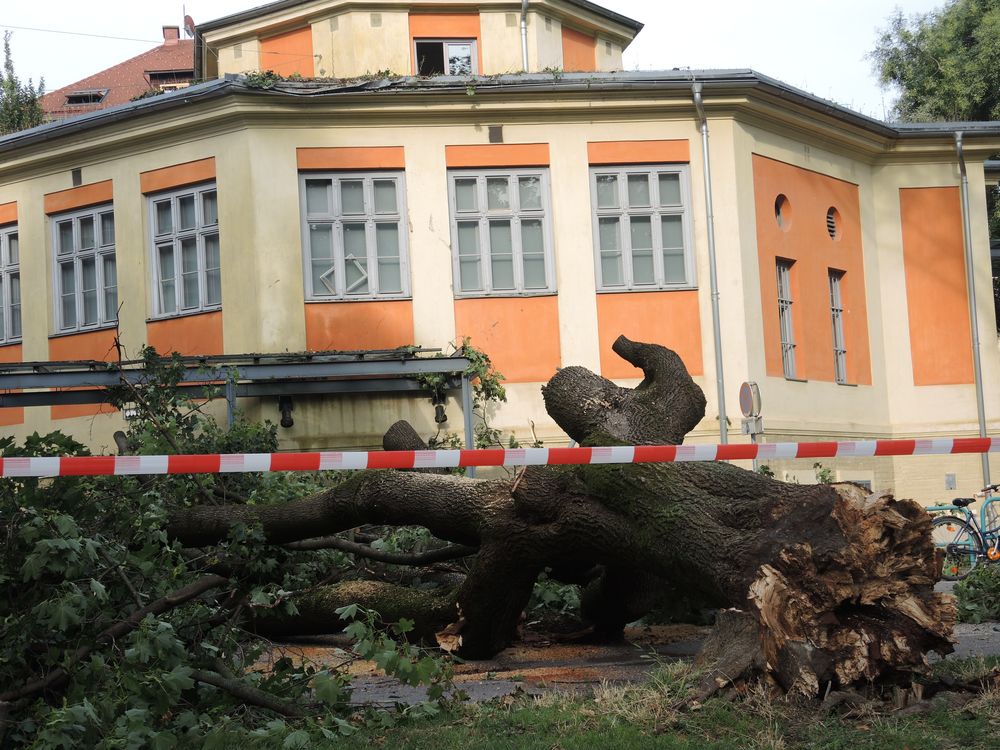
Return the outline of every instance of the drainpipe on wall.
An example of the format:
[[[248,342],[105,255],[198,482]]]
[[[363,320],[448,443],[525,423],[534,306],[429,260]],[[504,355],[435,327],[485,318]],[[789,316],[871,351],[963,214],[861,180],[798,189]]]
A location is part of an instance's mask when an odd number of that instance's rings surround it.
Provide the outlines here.
[[[701,95],[702,85],[699,81],[692,84],[692,92],[695,106],[700,123],[703,157],[710,277],[710,282],[716,374],[718,413],[720,425],[720,442],[724,444],[728,443],[728,427],[726,411],[723,362],[722,351],[716,253],[710,160],[708,122]]]
[[[961,174],[961,203],[963,219],[964,248],[969,309],[972,338],[973,359],[979,429],[979,436],[983,438],[987,437],[987,433],[982,376],[978,322],[974,273],[974,259],[972,245],[968,179],[963,148],[963,131],[956,131],[954,135],[957,155]],[[989,453],[981,453],[983,486],[990,485]]]
[[[522,55],[522,60],[523,72],[527,73],[529,65],[528,56],[527,25],[527,15],[529,0],[522,0],[520,24]]]

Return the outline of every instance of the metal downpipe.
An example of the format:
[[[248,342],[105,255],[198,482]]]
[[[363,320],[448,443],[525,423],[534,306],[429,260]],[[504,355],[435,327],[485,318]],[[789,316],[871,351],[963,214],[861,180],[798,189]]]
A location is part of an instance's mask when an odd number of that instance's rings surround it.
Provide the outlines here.
[[[981,364],[980,345],[974,272],[974,259],[972,245],[968,179],[963,147],[963,131],[956,131],[954,135],[957,155],[961,174],[960,188],[963,223],[963,235],[969,310],[972,339],[972,346],[979,432],[981,438],[987,437],[987,432]],[[990,485],[989,453],[983,453],[981,457],[983,486]]]
[[[709,259],[711,302],[715,356],[717,397],[720,428],[720,442],[724,444],[728,443],[728,423],[726,409],[719,301],[720,296],[718,286],[713,200],[710,159],[708,122],[701,95],[702,85],[699,81],[692,84],[692,92],[695,106],[700,123],[702,143]]]
[[[527,73],[529,68],[527,30],[527,16],[529,0],[522,0],[520,22],[522,61],[523,72]]]

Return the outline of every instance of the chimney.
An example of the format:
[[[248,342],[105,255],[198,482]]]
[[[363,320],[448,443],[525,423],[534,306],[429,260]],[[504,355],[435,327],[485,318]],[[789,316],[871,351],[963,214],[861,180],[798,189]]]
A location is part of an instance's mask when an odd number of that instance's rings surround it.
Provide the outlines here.
[[[173,45],[178,43],[180,34],[179,26],[163,26],[162,29],[164,44],[169,45]]]

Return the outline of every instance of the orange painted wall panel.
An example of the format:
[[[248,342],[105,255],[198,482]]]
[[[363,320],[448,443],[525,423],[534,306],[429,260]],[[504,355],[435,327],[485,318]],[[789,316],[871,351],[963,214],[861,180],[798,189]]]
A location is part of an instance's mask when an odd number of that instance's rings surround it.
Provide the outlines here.
[[[900,188],[900,204],[912,365],[915,385],[973,384],[972,345],[968,306],[960,196],[959,187]]]
[[[414,344],[414,330],[412,304],[409,300],[392,301],[373,301],[310,303],[305,305],[306,345],[309,351],[353,351],[369,349],[390,349]]]
[[[104,362],[117,360],[117,351],[115,347],[116,328],[110,328],[83,333],[49,338],[49,360],[57,361],[91,360]],[[116,411],[108,404],[83,404],[81,405],[51,406],[51,420],[57,420],[78,417],[87,417],[99,414],[107,414]]]
[[[318,148],[296,148],[298,170],[388,169],[403,169],[405,165],[404,147],[399,146],[387,146],[383,147],[340,147]]]
[[[653,163],[688,163],[690,159],[689,141],[685,139],[670,140],[606,141],[588,143],[588,160],[591,165],[638,164]]]
[[[703,375],[701,329],[698,294],[696,290],[603,294],[597,295],[598,329],[601,369],[601,374],[608,378],[642,378],[642,372],[612,352],[612,345],[620,334],[632,340],[662,344],[675,351],[682,359],[691,375]]]
[[[446,165],[450,168],[498,167],[541,166],[547,166],[550,160],[548,143],[536,143],[534,144],[492,144],[470,145],[446,145]]]
[[[563,70],[567,72],[591,72],[596,71],[596,40],[594,36],[563,26],[562,31]]]
[[[458,343],[468,336],[473,345],[485,351],[491,358],[497,370],[505,376],[506,382],[514,383],[547,381],[561,364],[558,306],[557,296],[537,297],[481,298],[455,300],[456,331]]]
[[[865,288],[859,193],[857,185],[775,160],[753,154],[753,166],[758,254],[763,313],[766,371],[769,376],[783,377],[777,296],[776,259],[781,258],[792,261],[792,309],[797,379],[835,382],[835,373],[829,282],[829,270],[844,271],[841,287],[848,383],[870,385],[872,377]],[[790,208],[783,226],[779,226],[775,214],[775,200],[780,195],[786,196]],[[835,207],[840,215],[838,239],[832,239],[827,229],[827,211]]]
[[[0,204],[0,225],[2,225],[16,222],[18,218],[17,209],[17,202],[9,202],[11,203]]]
[[[44,197],[44,209],[46,214],[53,214],[113,201],[113,183],[110,179],[100,182],[47,194]]]
[[[315,77],[311,26],[299,29],[260,40],[260,58],[261,70],[265,71],[270,70],[280,75],[286,76],[297,74],[307,78]]]
[[[475,39],[478,62],[478,71],[482,73],[482,51],[480,17],[478,13],[411,13],[409,17],[411,72],[415,74],[417,70],[416,63],[414,41],[421,38],[426,39]]]
[[[20,424],[24,422],[24,409],[20,407],[14,408],[0,408],[0,427]],[[18,363],[23,361],[22,347],[19,343],[6,346],[0,347],[0,363]]]
[[[145,172],[140,174],[140,182],[141,192],[146,194],[174,188],[197,184],[215,179],[216,175],[215,157],[211,157],[204,159],[175,165]]]
[[[224,354],[222,310],[205,313],[147,322],[147,344],[156,349],[159,354],[167,355],[176,352],[184,356],[217,355]]]

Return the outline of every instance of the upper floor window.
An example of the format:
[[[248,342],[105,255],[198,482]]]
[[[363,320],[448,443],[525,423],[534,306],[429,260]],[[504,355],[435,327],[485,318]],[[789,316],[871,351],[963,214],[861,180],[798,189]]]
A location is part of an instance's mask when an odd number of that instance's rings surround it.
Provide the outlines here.
[[[777,291],[780,339],[782,354],[783,371],[785,378],[796,379],[796,370],[794,332],[792,316],[792,296],[791,273],[793,262],[779,258],[776,262]]]
[[[0,228],[0,344],[14,343],[21,340],[21,303],[19,265],[19,249],[17,225]]]
[[[409,292],[409,275],[407,269],[404,178],[402,172],[351,173],[310,174],[301,176],[301,191],[304,220],[303,238],[306,249],[305,267],[307,299],[358,299],[408,296]]]
[[[547,168],[507,170],[452,171],[449,175],[454,273],[457,295],[468,296],[547,293],[555,290],[549,204],[549,177]]]
[[[443,75],[471,75],[477,73],[476,39],[419,39],[414,41],[417,76]]]
[[[694,276],[689,224],[689,193],[686,166],[642,166],[615,168],[596,167],[591,169],[591,189],[594,212],[594,232],[597,258],[598,288],[602,291],[641,290],[693,286]]]
[[[835,381],[842,384],[847,383],[846,350],[843,321],[844,311],[841,290],[841,283],[844,276],[843,272],[831,269],[828,273],[830,293],[830,301],[834,351]]]
[[[113,325],[117,320],[118,299],[115,248],[115,223],[112,204],[52,216],[56,282],[56,318],[58,331],[66,332]]]
[[[161,317],[218,308],[221,304],[221,277],[217,195],[214,183],[151,196],[149,202],[153,244],[154,314]]]

